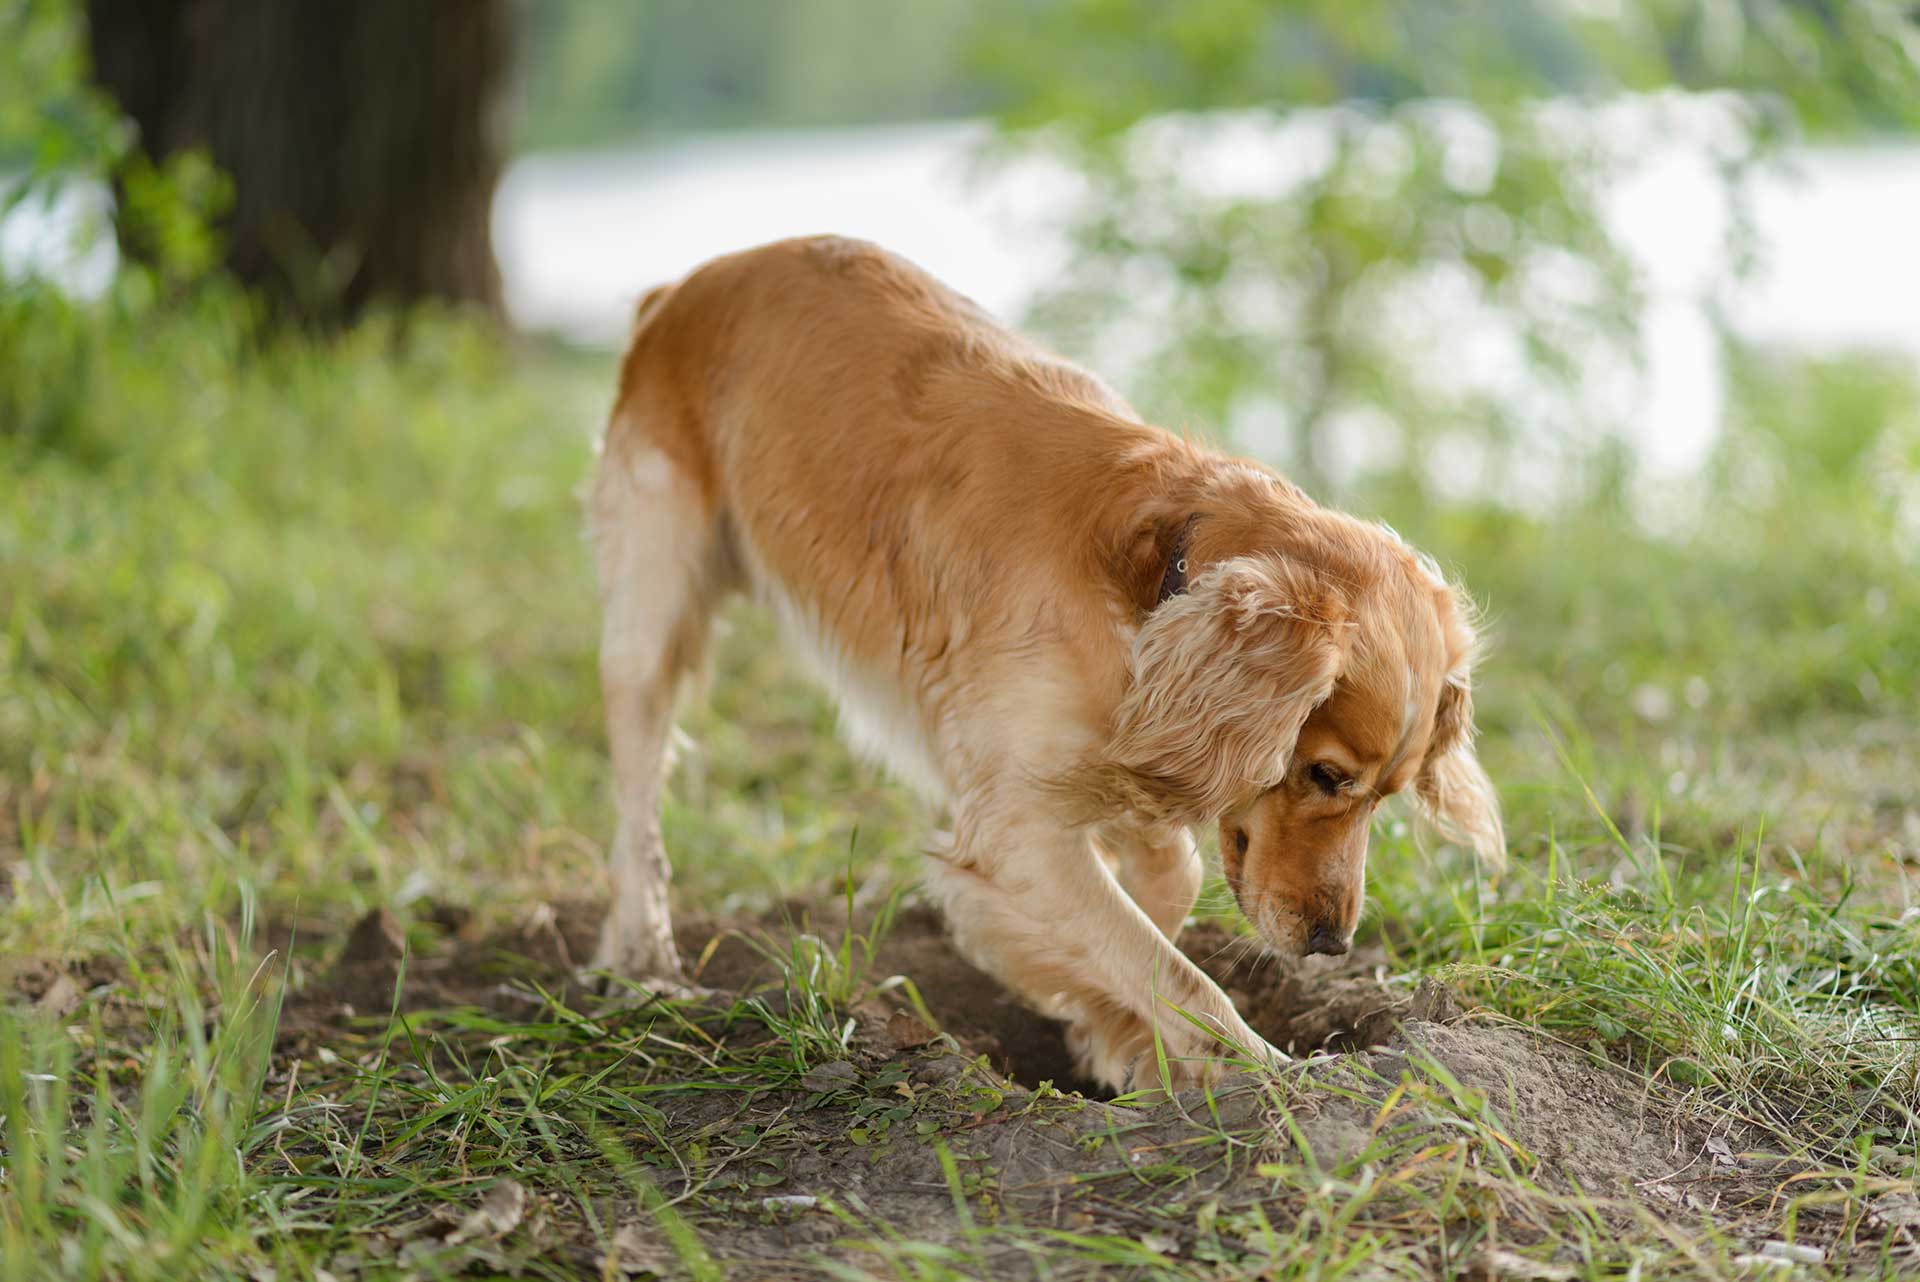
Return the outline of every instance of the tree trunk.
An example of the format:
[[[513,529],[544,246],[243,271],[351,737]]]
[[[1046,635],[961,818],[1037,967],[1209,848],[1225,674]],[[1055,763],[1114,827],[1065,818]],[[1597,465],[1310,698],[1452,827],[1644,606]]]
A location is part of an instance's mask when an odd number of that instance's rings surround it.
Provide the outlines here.
[[[156,162],[183,148],[201,147],[232,181],[234,201],[222,224],[226,263],[235,276],[299,319],[345,323],[371,302],[440,298],[500,312],[500,284],[490,237],[491,200],[502,162],[497,106],[509,69],[513,31],[509,0],[87,0],[94,74],[138,126],[143,150]]]

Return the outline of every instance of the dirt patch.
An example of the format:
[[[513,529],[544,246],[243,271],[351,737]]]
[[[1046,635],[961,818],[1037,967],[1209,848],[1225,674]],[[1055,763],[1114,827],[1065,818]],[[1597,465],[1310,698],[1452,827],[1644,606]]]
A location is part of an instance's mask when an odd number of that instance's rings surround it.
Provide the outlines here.
[[[982,1251],[979,1220],[1151,1240],[1168,1256],[1252,1260],[1262,1248],[1236,1206],[1279,1224],[1305,1212],[1259,1168],[1265,1162],[1320,1172],[1392,1171],[1399,1182],[1375,1223],[1404,1226],[1404,1247],[1436,1271],[1457,1271],[1458,1250],[1496,1250],[1482,1226],[1429,1217],[1433,1189],[1451,1180],[1477,1183],[1499,1228],[1498,1249],[1557,1241],[1555,1198],[1593,1198],[1589,1215],[1643,1233],[1649,1214],[1680,1235],[1708,1227],[1741,1250],[1777,1239],[1784,1229],[1780,1190],[1806,1168],[1761,1132],[1705,1104],[1653,1088],[1596,1052],[1562,1046],[1459,1007],[1445,987],[1389,977],[1378,954],[1284,964],[1217,926],[1190,930],[1182,947],[1227,989],[1258,1031],[1302,1060],[1271,1083],[1236,1082],[1210,1100],[1195,1092],[1153,1108],[1110,1105],[1074,1076],[1059,1024],[1029,1012],[952,949],[937,913],[914,905],[899,912],[870,957],[857,941],[848,947],[871,981],[909,977],[944,1037],[910,1014],[900,986],[859,1010],[842,1058],[817,1059],[800,1079],[682,1092],[657,1079],[646,1097],[669,1147],[655,1151],[650,1176],[717,1254],[763,1277],[816,1277],[815,1256],[846,1258],[849,1226],[829,1205],[877,1226],[908,1225],[915,1240]],[[288,998],[280,1052],[290,1060],[379,1019],[396,999],[403,1012],[471,1006],[529,1024],[549,1017],[537,988],[602,1021],[614,1041],[636,1009],[630,997],[609,1004],[578,986],[573,967],[591,953],[598,909],[582,905],[536,910],[509,932],[482,936],[458,914],[420,914],[408,935],[382,914],[368,919],[312,966],[316,978]],[[754,989],[769,1007],[784,1000],[779,962],[805,932],[836,953],[846,937],[836,906],[794,904],[755,923],[685,922],[678,942],[719,1007]],[[589,1272],[672,1270],[672,1248],[656,1223],[616,1200],[595,1211],[616,1245],[589,1234],[568,1197],[536,1189],[514,1241]],[[1029,1276],[1034,1259],[1013,1249],[973,1259],[982,1276]],[[711,1046],[766,1034],[735,1017],[710,1025]],[[1059,1104],[1032,1092],[1043,1081],[1085,1095]],[[1793,1227],[1801,1243],[1818,1236],[1815,1217],[1803,1211]],[[956,1208],[955,1184],[972,1191],[968,1211]]]

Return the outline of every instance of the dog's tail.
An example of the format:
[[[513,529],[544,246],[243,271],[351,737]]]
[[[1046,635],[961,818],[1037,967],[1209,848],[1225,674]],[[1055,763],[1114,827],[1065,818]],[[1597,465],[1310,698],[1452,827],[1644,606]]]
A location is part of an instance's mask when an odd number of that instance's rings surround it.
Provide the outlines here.
[[[636,332],[645,325],[652,315],[672,292],[675,287],[674,282],[653,287],[644,294],[636,306],[630,332]]]
[[[662,310],[677,288],[678,281],[655,286],[646,291],[635,306],[627,340],[626,351],[622,359],[616,403],[616,410],[627,402],[638,382],[637,372],[646,343],[648,327]]]
[[[705,334],[698,309],[685,306],[684,281],[677,281],[649,288],[635,306],[626,349],[621,361],[614,403],[602,441],[603,460],[651,449],[665,450],[677,466],[697,480],[703,493],[710,492],[713,472],[704,427],[702,398],[691,393],[689,362],[702,359]]]

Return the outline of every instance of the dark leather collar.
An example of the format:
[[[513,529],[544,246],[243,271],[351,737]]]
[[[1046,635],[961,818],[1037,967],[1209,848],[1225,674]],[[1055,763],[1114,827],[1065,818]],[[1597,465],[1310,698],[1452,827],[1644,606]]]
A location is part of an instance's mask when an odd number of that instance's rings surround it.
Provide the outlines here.
[[[1170,551],[1156,602],[1156,608],[1172,597],[1186,592],[1188,584],[1188,542],[1189,534],[1196,518],[1190,517],[1181,529]]]

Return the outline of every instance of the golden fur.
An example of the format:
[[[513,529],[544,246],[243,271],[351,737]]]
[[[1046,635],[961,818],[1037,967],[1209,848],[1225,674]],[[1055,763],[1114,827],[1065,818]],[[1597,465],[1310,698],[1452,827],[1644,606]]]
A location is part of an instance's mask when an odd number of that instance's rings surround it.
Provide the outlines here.
[[[1208,1078],[1221,1047],[1179,1010],[1256,1056],[1270,1053],[1216,986],[1172,945],[1202,881],[1192,828],[1218,822],[1228,882],[1256,929],[1281,951],[1344,951],[1361,907],[1369,817],[1381,797],[1407,786],[1444,831],[1495,860],[1503,849],[1495,795],[1472,755],[1469,671],[1475,641],[1463,600],[1392,532],[1319,507],[1277,474],[1150,427],[1098,379],[1041,351],[909,264],[862,242],[822,238],[783,242],[716,260],[641,303],[592,499],[605,612],[601,667],[620,818],[610,862],[615,893],[597,962],[618,973],[676,976],[657,801],[676,690],[699,661],[715,604],[738,589],[757,594],[839,700],[850,738],[952,814],[952,839],[936,852],[932,878],[961,947],[1036,1007],[1065,1020],[1084,1070],[1115,1088],[1156,1079],[1156,1032],[1176,1086]],[[1185,555],[1186,590],[1159,601],[1170,558]]]

